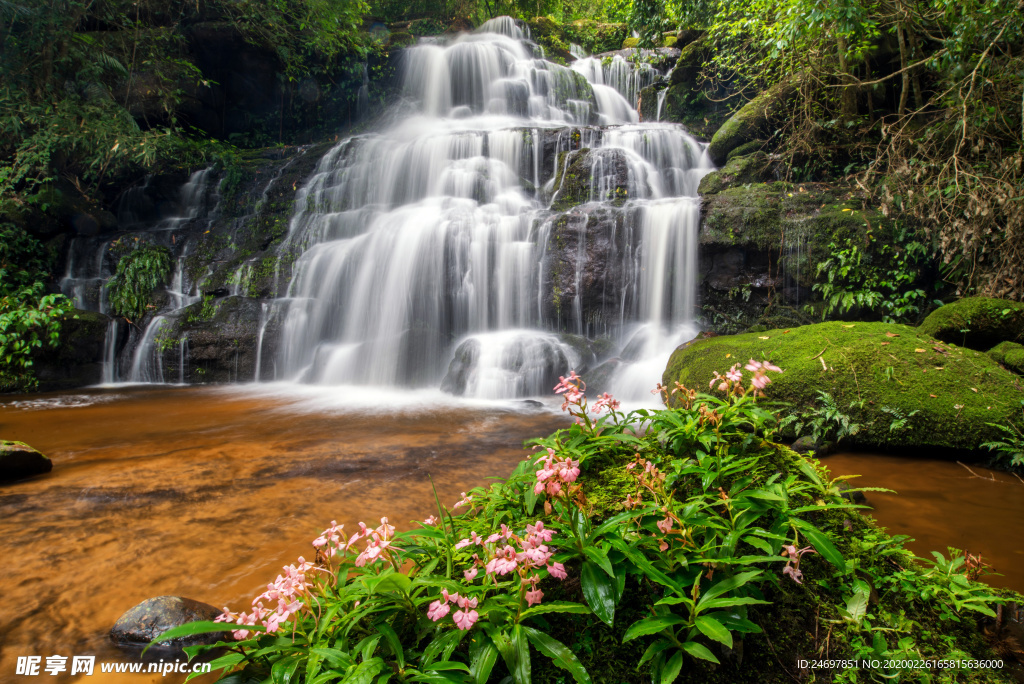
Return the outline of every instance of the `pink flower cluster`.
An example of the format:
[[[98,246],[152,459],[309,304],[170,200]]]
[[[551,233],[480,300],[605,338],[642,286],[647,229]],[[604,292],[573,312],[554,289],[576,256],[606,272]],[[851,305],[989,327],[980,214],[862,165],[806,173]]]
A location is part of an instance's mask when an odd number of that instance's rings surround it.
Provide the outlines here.
[[[570,458],[561,458],[554,449],[548,447],[546,456],[542,459],[544,466],[536,472],[536,483],[534,487],[534,494],[540,494],[546,492],[548,496],[556,496],[561,493],[563,485],[569,485],[576,481],[580,474],[579,461],[574,461]]]
[[[728,393],[744,394],[742,385],[743,379],[743,373],[739,369],[739,362],[731,367],[724,376],[715,371],[712,379],[709,383],[709,388],[713,388],[717,385],[717,391]],[[771,381],[767,375],[767,371],[782,372],[782,370],[769,362],[759,362],[751,359],[743,368],[753,373],[751,380],[751,389],[756,393],[760,393]]]
[[[637,452],[635,461],[627,464],[626,469],[631,472],[638,481],[639,485],[654,492],[666,479],[666,475],[657,468],[655,464],[648,460],[643,459],[643,457]],[[636,498],[636,504],[639,504],[640,499]]]
[[[606,392],[599,396],[597,400],[591,409],[593,413],[600,414],[604,408],[608,408],[610,411],[614,411],[618,409],[620,405],[619,401],[613,398],[610,394]]]
[[[562,394],[564,401],[561,407],[563,411],[573,404],[580,406],[585,400],[584,394],[585,390],[585,384],[575,371],[570,371],[570,375],[567,377],[560,376],[559,382],[553,389],[556,394]]]
[[[382,517],[380,526],[375,529],[370,529],[362,522],[358,523],[359,531],[346,541],[343,531],[344,526],[332,521],[332,525],[313,541],[313,546],[328,559],[332,558],[340,552],[347,552],[354,544],[362,539],[366,539],[366,548],[355,558],[355,565],[359,567],[375,562],[385,556],[396,528],[389,524],[387,517]]]
[[[248,626],[263,625],[268,633],[274,633],[280,630],[281,624],[290,620],[303,608],[302,598],[306,597],[312,584],[305,575],[316,566],[308,562],[300,556],[297,563],[284,567],[284,574],[278,576],[274,582],[267,585],[267,590],[252,601],[253,612],[236,614],[225,608],[222,614],[215,619],[216,622],[225,622]],[[236,630],[232,632],[235,639],[242,640],[249,636],[249,630]],[[276,607],[272,608],[265,607],[264,600],[271,605],[276,603]]]
[[[787,565],[782,569],[782,574],[790,577],[796,584],[802,584],[802,572],[799,567],[802,556],[807,553],[816,553],[815,549],[809,546],[798,550],[795,545],[787,545],[783,547],[782,556],[788,556]]]
[[[461,596],[457,593],[450,594],[446,589],[442,589],[442,599],[433,601],[429,606],[427,614],[432,621],[436,622],[449,614],[450,610],[449,602],[457,605],[461,608],[452,617],[459,630],[468,630],[479,620],[479,614],[475,609],[478,604],[478,599],[474,597]]]

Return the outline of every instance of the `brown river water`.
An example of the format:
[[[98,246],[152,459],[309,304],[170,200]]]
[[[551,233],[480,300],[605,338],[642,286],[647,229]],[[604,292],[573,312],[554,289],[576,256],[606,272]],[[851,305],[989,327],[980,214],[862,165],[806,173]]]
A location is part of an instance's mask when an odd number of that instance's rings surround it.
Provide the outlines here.
[[[311,554],[310,541],[334,519],[349,525],[386,516],[404,529],[436,510],[428,474],[436,484],[442,501],[451,506],[462,491],[508,473],[524,453],[522,443],[566,424],[562,415],[516,403],[457,403],[438,394],[396,393],[369,397],[360,389],[360,406],[345,391],[246,386],[230,388],[128,387],[12,398],[0,403],[0,437],[28,442],[54,458],[54,471],[46,476],[0,486],[0,584],[4,600],[0,618],[0,682],[33,680],[15,676],[17,656],[95,655],[97,664],[94,676],[76,678],[83,682],[181,682],[182,676],[100,674],[99,663],[127,658],[108,642],[107,631],[124,611],[147,598],[171,593],[241,610],[285,564]],[[989,578],[993,584],[1024,590],[1024,482],[974,467],[977,477],[955,463],[857,454],[831,456],[823,461],[836,474],[861,473],[860,484],[898,489],[899,496],[870,493],[878,520],[892,532],[917,537],[911,547],[920,555],[952,545],[980,554],[1003,575]],[[46,681],[74,681],[73,677],[42,674]]]

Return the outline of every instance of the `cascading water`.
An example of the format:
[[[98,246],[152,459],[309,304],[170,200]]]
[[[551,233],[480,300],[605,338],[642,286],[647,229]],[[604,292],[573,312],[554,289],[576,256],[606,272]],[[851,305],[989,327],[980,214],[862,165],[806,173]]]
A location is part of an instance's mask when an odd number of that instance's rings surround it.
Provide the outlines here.
[[[633,97],[657,75],[615,57],[607,66],[589,57],[570,69],[543,60],[520,25],[505,16],[444,44],[423,44],[407,50],[404,89],[419,111],[386,131],[343,140],[321,159],[312,178],[300,192],[282,249],[300,253],[287,294],[264,308],[260,342],[270,319],[281,332],[273,365],[276,378],[329,385],[441,386],[448,391],[481,399],[546,394],[552,377],[595,360],[558,331],[609,338],[624,350],[610,388],[634,399],[647,398],[672,349],[694,333],[696,239],[699,217],[696,184],[710,168],[701,146],[676,125],[638,124]],[[600,284],[591,283],[595,242],[600,242],[605,265]],[[558,252],[565,230],[576,230],[575,252],[568,257]],[[569,191],[578,162],[591,170],[582,190]],[[586,227],[599,216],[607,217],[605,233]],[[601,289],[601,306],[590,305],[596,287]],[[577,205],[561,213],[572,194]],[[561,272],[573,261],[571,278]]]

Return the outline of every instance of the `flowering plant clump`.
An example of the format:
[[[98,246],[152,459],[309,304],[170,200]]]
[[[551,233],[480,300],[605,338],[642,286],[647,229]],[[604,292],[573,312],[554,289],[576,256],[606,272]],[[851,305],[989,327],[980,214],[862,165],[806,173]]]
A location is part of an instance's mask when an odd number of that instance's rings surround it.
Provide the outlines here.
[[[207,631],[230,632],[235,640],[218,644],[228,651],[212,664],[235,681],[375,682],[531,683],[539,670],[548,682],[564,676],[549,671],[558,667],[579,684],[637,679],[671,682],[696,660],[719,664],[747,635],[760,633],[768,586],[810,591],[830,583],[818,581],[830,567],[843,592],[864,595],[852,568],[824,528],[823,511],[853,508],[810,462],[788,451],[789,467],[761,460],[779,421],[758,402],[778,367],[754,360],[714,374],[708,395],[682,386],[655,388],[672,408],[623,412],[615,398],[605,392],[589,405],[583,380],[572,372],[554,388],[574,422],[569,427],[532,443],[534,450],[503,483],[462,493],[451,509],[441,506],[415,530],[398,532],[385,516],[375,528],[359,522],[350,535],[335,521],[312,541],[316,557],[289,565],[244,611],[168,631],[161,639]],[[949,610],[987,611],[988,596],[958,582],[945,591],[958,602]],[[648,646],[626,672],[607,672],[627,652],[608,654],[608,646],[643,639]],[[602,649],[580,647],[582,636],[601,635]],[[211,647],[189,647],[193,655]]]

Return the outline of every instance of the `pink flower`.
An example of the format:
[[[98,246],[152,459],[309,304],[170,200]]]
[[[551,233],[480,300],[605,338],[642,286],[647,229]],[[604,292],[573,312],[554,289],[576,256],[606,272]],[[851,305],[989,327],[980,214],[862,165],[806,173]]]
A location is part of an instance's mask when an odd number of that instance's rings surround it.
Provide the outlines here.
[[[743,377],[742,372],[738,370],[737,366],[735,366],[726,373],[726,377],[729,381],[734,382],[741,382]]]
[[[475,609],[478,604],[478,599],[474,597],[463,596],[463,597],[458,598],[457,602],[460,607],[464,609]]]
[[[473,500],[473,496],[467,496],[466,492],[462,492],[461,495],[463,498],[454,505],[453,508],[454,510],[467,505]]]
[[[507,545],[490,561],[486,564],[486,572],[489,574],[503,575],[514,571],[517,567],[516,553],[513,547]]]
[[[438,523],[438,519],[436,516],[430,515],[424,522],[424,524],[432,526],[436,525]]]
[[[665,519],[661,520],[656,523],[659,530],[664,534],[668,534],[672,529],[673,523],[670,517],[666,517]]]
[[[743,367],[747,370],[754,372],[759,371],[762,367],[762,363],[758,362],[751,358],[748,363]]]
[[[470,630],[479,618],[477,611],[473,610],[466,611],[460,610],[453,615],[453,619],[457,627],[461,630]]]
[[[669,544],[666,541],[662,540],[659,545],[659,550],[663,552],[667,550],[669,548]]]
[[[478,569],[475,567],[468,570],[464,571],[464,575],[467,581],[472,581],[476,577],[478,573]]]
[[[534,588],[533,590],[525,592],[525,596],[528,606],[532,606],[541,602],[544,595],[540,589]]]
[[[562,580],[567,578],[567,574],[564,567],[562,563],[554,562],[547,566],[548,571],[550,575],[559,579]]]
[[[427,615],[431,620],[436,622],[447,615],[450,611],[450,607],[446,601],[435,600],[430,604]]]
[[[483,543],[483,539],[473,530],[470,537],[461,540],[453,547],[457,550],[473,545],[480,545]]]
[[[553,536],[553,532],[544,528],[544,525],[542,521],[538,521],[533,525],[527,525],[526,530],[528,535],[531,539],[535,539],[542,542],[550,542]]]
[[[614,399],[610,394],[606,392],[599,396],[599,397],[592,408],[593,413],[601,413],[604,408],[607,408],[613,411],[619,408],[620,402]]]
[[[752,386],[759,390],[763,389],[771,382],[767,375],[755,375],[751,381]]]
[[[766,371],[770,371],[782,373],[782,369],[766,361],[762,364],[762,368]]]

